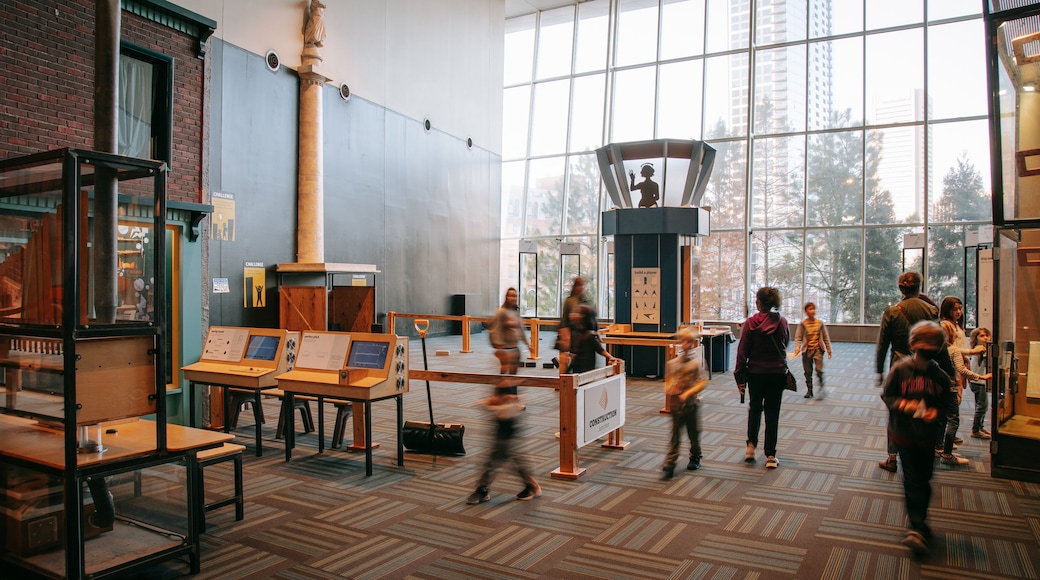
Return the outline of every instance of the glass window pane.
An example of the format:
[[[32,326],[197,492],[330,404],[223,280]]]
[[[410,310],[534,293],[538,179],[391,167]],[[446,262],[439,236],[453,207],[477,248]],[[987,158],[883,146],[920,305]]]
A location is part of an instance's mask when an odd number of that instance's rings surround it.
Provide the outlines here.
[[[652,62],[657,58],[658,5],[657,0],[621,0],[618,6],[616,55],[615,60],[618,67]]]
[[[526,156],[530,111],[530,99],[531,85],[524,85],[503,90],[503,159],[514,159]]]
[[[971,122],[935,124],[931,126],[930,134],[932,171],[931,175],[934,182],[930,188],[930,203],[929,222],[979,221],[992,222],[992,207],[990,197],[990,180],[988,123],[985,119]]]
[[[574,95],[571,122],[570,151],[575,152],[591,151],[603,145],[603,117],[605,82],[605,77],[602,73],[590,76],[578,77],[574,79],[573,91]]]
[[[866,31],[895,26],[919,23],[923,22],[923,0],[871,0],[866,3]]]
[[[965,301],[965,277],[964,273],[966,261],[964,249],[966,238],[966,226],[929,226],[928,231],[928,269],[927,292],[938,304],[944,296],[955,296]],[[974,256],[970,255],[973,262]]]
[[[701,135],[702,90],[703,60],[691,60],[660,66],[658,118],[657,138],[699,139]]]
[[[977,0],[927,0],[928,21],[933,21],[954,17],[972,15],[981,15],[982,4]]]
[[[711,144],[716,150],[716,158],[701,205],[703,207],[709,207],[711,212],[710,222],[713,236],[717,230],[724,228],[743,228],[745,215],[747,151],[746,141],[715,142]]]
[[[751,237],[751,263],[749,267],[751,282],[749,293],[750,312],[755,312],[754,303],[754,295],[760,287],[769,286],[777,288],[781,295],[781,313],[785,318],[798,320],[801,316],[802,292],[802,273],[804,258],[802,230],[784,230],[782,231],[755,231]]]
[[[541,13],[538,43],[537,78],[541,79],[571,74],[571,57],[573,46],[574,14],[574,6],[567,6],[558,9],[545,11]]]
[[[569,163],[567,202],[567,221],[566,234],[594,234],[598,231],[599,217],[599,188],[601,181],[599,169],[594,155],[571,156]]]
[[[807,17],[807,9],[806,0],[786,0],[782,2],[775,2],[761,1],[757,3],[756,16],[756,44],[760,46],[802,40],[806,39]]]
[[[704,0],[664,0],[662,4],[661,43],[661,60],[667,60],[703,54],[705,6]]]
[[[119,154],[138,158],[155,159],[159,158],[152,149],[153,137],[152,121],[155,105],[153,78],[153,64],[120,54],[118,72],[118,141],[117,150]]]
[[[801,44],[784,48],[757,51],[756,56],[755,83],[755,133],[760,135],[804,131],[805,127],[806,77],[805,79],[806,49],[805,45]]]
[[[752,174],[751,223],[757,227],[800,227],[804,225],[804,169],[805,137],[800,136],[756,140],[754,145]]]
[[[896,281],[902,270],[902,241],[904,233],[909,233],[910,229],[886,227],[884,228],[869,228],[865,229],[864,276],[864,324],[879,324],[885,309],[898,301],[899,297]]]
[[[695,319],[706,320],[743,320],[747,315],[745,310],[746,298],[744,274],[745,266],[745,250],[744,246],[745,234],[741,231],[733,231],[725,232],[713,231],[711,235],[700,239],[701,245],[694,250],[699,250],[699,259],[695,265],[693,277],[699,284],[699,292],[692,308]]]
[[[562,80],[536,84],[534,90],[534,102],[532,120],[530,155],[535,156],[558,153],[566,151],[567,114],[569,103],[570,80],[566,79]]]
[[[656,68],[652,66],[616,72],[615,78],[611,142],[623,142],[654,139],[654,109],[656,74]]]
[[[591,0],[578,5],[577,41],[575,52],[575,61],[574,68],[576,73],[580,73],[605,69],[606,65],[607,45],[607,37],[609,26],[609,0]]]
[[[501,210],[502,238],[520,236],[522,229],[522,214],[524,199],[524,182],[526,162],[522,161],[502,163],[502,193]]]
[[[861,276],[863,257],[862,232],[859,228],[851,229],[837,229],[811,230],[806,233],[805,294],[802,305],[798,305],[799,319],[805,318],[801,306],[809,300],[816,304],[817,316],[829,323],[859,323],[861,303]]]
[[[923,33],[920,28],[870,36],[866,37],[866,100],[868,124],[885,124],[923,120]]]
[[[816,38],[858,32],[863,31],[863,0],[810,0],[810,38]]]
[[[527,189],[524,235],[532,236],[543,235],[559,235],[562,231],[564,171],[565,158],[561,157],[530,160],[529,179]]]
[[[704,100],[704,134],[706,139],[716,139],[728,137],[742,136],[747,134],[748,95],[748,54],[743,53],[712,58],[706,61]]]
[[[834,41],[809,44],[808,99],[808,129],[813,130],[863,125],[863,38],[856,37]]]
[[[535,22],[535,14],[505,20],[504,52],[504,86],[531,81],[534,54]]]
[[[707,0],[707,29],[706,52],[711,53],[723,52],[738,49],[745,49],[749,47],[750,2],[732,2],[728,0]]]
[[[561,301],[561,262],[559,250],[559,241],[554,238],[544,239],[537,239],[537,260],[531,259],[525,260],[523,273],[524,285],[524,290],[529,308],[537,303],[536,316],[546,318],[559,316],[559,308]],[[537,279],[537,293],[534,284]]]
[[[923,221],[924,195],[924,172],[923,131],[921,127],[904,127],[882,130],[867,131],[865,190],[867,194],[866,221],[871,224],[885,224],[914,222],[919,223]]]
[[[978,47],[985,46],[983,20],[975,20],[930,27],[928,33],[928,92],[930,119],[983,115],[988,115],[987,102],[986,53]]]
[[[807,173],[807,223],[811,226],[832,226],[858,224],[862,223],[863,206],[862,179],[862,131],[843,132],[808,136]]]

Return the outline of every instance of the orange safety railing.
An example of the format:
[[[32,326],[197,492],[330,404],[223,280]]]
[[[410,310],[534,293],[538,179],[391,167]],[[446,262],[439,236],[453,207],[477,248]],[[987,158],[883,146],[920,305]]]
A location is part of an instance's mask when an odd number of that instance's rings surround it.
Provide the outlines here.
[[[470,323],[475,322],[488,323],[493,319],[489,317],[480,317],[465,315],[443,315],[400,313],[387,311],[387,331],[395,334],[395,325],[398,318],[414,319],[440,320],[462,322],[462,340],[461,353],[472,353]],[[539,331],[542,324],[540,320],[536,318],[521,319],[523,324],[529,328],[530,350],[528,360],[539,360]]]

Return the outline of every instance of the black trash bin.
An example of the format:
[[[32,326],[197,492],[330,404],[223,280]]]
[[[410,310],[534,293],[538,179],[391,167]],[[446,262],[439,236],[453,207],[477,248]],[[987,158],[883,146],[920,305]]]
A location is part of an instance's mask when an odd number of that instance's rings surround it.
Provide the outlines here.
[[[718,334],[710,338],[711,342],[711,372],[724,372],[728,371],[728,362],[730,358],[731,338],[731,334]]]

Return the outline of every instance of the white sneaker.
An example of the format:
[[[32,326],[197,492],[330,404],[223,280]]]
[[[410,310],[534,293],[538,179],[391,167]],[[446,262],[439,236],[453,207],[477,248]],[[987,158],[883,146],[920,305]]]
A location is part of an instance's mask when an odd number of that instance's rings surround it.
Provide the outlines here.
[[[746,448],[745,459],[746,462],[755,462],[755,447],[753,443],[748,443]]]
[[[774,469],[778,467],[778,462],[775,456],[768,456],[766,462],[765,467],[770,469]]]

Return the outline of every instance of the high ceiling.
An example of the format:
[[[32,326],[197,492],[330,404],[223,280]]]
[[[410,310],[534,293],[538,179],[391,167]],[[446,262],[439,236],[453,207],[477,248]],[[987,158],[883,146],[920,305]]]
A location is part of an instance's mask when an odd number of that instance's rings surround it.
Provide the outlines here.
[[[545,10],[578,3],[583,0],[505,0],[505,17],[508,18],[533,13],[539,10]]]

